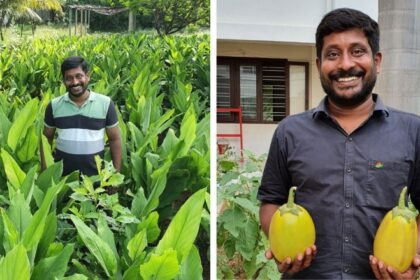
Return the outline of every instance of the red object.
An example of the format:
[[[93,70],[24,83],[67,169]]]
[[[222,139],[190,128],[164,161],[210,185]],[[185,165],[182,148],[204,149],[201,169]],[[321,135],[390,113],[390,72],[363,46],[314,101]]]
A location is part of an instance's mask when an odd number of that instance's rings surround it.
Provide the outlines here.
[[[242,120],[242,111],[241,107],[237,107],[239,108],[217,108],[217,112],[220,113],[238,113],[239,122],[239,126],[240,132],[237,134],[231,134],[233,133],[227,134],[217,134],[217,137],[220,138],[239,138],[240,140],[240,147],[241,157],[243,154],[242,155],[243,147],[243,139]]]

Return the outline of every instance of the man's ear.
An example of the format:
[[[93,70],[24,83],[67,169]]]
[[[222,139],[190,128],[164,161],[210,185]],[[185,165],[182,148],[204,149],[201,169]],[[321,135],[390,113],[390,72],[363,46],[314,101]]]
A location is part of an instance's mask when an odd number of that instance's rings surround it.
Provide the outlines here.
[[[321,73],[321,62],[320,58],[317,57],[316,59],[316,63],[318,71],[318,73]]]
[[[376,69],[376,73],[379,74],[381,69],[382,53],[378,51],[374,56],[374,61]]]

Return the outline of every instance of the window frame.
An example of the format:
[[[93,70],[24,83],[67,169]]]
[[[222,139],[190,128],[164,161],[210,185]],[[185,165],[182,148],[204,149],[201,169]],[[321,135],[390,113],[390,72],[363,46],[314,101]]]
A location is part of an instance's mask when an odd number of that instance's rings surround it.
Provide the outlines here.
[[[304,66],[305,68],[305,110],[308,110],[309,108],[309,64],[310,63],[306,62],[288,61],[288,69],[290,69],[290,66]],[[290,82],[290,74],[288,70],[288,81]],[[289,84],[289,91],[290,89],[290,83]]]
[[[256,119],[243,118],[243,123],[260,124],[275,124],[280,121],[267,121],[263,120],[263,107],[262,76],[262,67],[267,65],[270,66],[278,66],[280,65],[285,67],[285,116],[287,117],[290,113],[290,75],[289,70],[291,65],[304,66],[305,68],[305,110],[308,110],[309,104],[309,62],[303,62],[289,61],[286,59],[257,58],[231,57],[223,56],[217,56],[217,65],[229,65],[230,79],[230,89],[231,107],[238,107],[240,103],[240,66],[256,66]],[[233,123],[238,121],[237,114],[231,114],[227,117],[217,115],[217,123]]]

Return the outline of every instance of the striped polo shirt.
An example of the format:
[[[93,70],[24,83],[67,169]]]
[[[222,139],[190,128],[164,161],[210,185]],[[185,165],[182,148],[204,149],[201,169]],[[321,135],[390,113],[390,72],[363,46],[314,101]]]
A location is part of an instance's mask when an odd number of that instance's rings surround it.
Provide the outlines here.
[[[45,114],[45,126],[51,128],[56,128],[57,133],[56,146],[54,157],[55,161],[63,160],[63,175],[67,175],[75,170],[80,170],[81,173],[89,176],[97,174],[96,164],[94,159],[95,155],[100,155],[103,159],[104,151],[104,142],[105,128],[110,128],[119,124],[113,102],[109,97],[90,91],[90,95],[83,105],[80,107],[70,99],[68,93],[62,96],[55,98],[48,104]]]

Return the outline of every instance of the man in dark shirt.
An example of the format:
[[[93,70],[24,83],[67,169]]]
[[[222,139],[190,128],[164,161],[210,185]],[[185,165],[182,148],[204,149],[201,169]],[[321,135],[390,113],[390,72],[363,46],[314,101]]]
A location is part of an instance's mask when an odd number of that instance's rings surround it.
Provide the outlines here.
[[[337,9],[326,15],[318,26],[316,36],[317,64],[323,89],[327,95],[316,108],[300,114],[288,117],[281,122],[274,133],[258,196],[261,201],[260,216],[262,228],[267,235],[272,216],[279,206],[286,202],[290,186],[297,186],[296,203],[306,208],[314,220],[316,231],[316,245],[306,249],[292,262],[290,258],[277,263],[283,278],[310,279],[364,279],[369,278],[392,279],[413,279],[415,272],[420,265],[420,258],[416,255],[410,268],[402,275],[373,256],[373,240],[378,227],[385,214],[396,205],[401,189],[407,185],[414,204],[420,210],[420,120],[418,116],[389,108],[384,105],[378,95],[372,93],[381,64],[382,55],[379,51],[379,29],[377,23],[368,16],[358,11],[350,9]],[[269,258],[274,258],[270,250],[265,254]]]
[[[68,92],[62,96],[53,99],[46,108],[44,134],[51,145],[57,129],[57,135],[56,146],[54,157],[56,161],[63,160],[63,175],[66,175],[78,169],[82,174],[89,176],[97,174],[97,169],[94,157],[98,155],[103,158],[104,152],[104,135],[107,134],[113,163],[116,170],[119,171],[121,166],[121,145],[119,128],[117,115],[113,103],[109,97],[93,92],[87,88],[90,77],[89,75],[87,62],[82,57],[69,57],[62,63],[61,68],[64,83]]]

